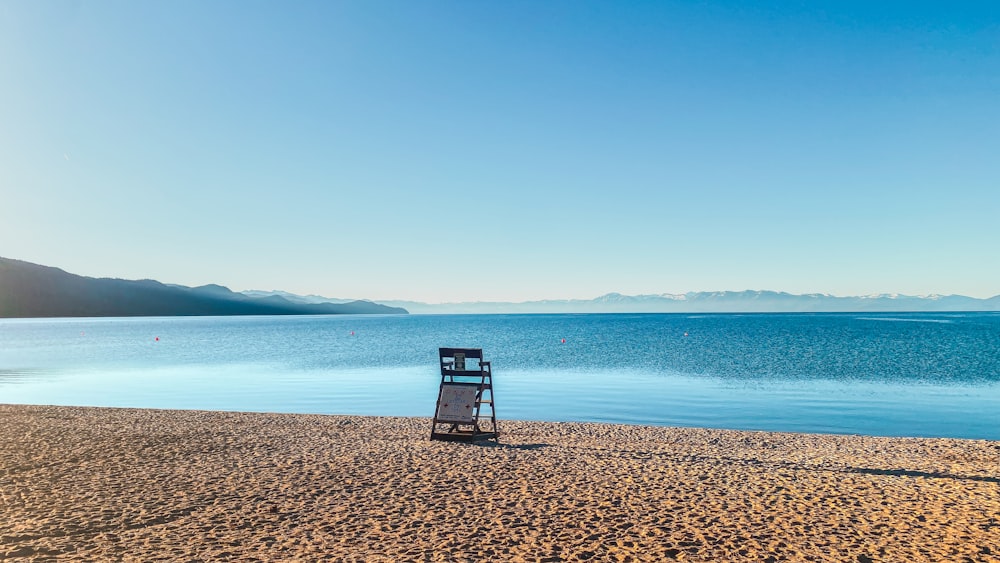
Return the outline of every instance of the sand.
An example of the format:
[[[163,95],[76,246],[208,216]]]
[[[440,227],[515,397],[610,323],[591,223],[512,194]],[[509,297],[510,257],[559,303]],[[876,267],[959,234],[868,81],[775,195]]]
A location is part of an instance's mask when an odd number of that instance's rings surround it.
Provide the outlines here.
[[[430,419],[0,405],[0,560],[353,561],[1000,561],[1000,443],[990,441],[890,438],[588,424],[501,421],[502,443],[465,444],[429,441]]]

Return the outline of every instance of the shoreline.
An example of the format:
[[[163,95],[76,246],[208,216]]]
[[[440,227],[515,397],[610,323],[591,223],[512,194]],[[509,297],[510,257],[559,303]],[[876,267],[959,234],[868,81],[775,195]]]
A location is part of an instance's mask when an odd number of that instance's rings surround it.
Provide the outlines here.
[[[500,444],[429,442],[430,418],[284,414],[0,404],[0,498],[5,518],[0,519],[0,559],[230,560],[463,561],[718,561],[1000,561],[1000,441],[943,438],[907,438],[581,423],[500,421]]]

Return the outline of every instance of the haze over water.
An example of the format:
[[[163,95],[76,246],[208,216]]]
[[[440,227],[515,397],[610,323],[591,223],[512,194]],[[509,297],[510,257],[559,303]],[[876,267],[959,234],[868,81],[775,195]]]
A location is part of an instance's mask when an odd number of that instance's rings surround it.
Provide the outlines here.
[[[502,419],[586,421],[767,430],[1000,439],[1000,314],[994,313],[831,314],[467,315],[26,319],[0,321],[0,402],[128,407],[422,416],[431,416],[438,386],[437,347],[482,347],[494,367],[498,416]]]

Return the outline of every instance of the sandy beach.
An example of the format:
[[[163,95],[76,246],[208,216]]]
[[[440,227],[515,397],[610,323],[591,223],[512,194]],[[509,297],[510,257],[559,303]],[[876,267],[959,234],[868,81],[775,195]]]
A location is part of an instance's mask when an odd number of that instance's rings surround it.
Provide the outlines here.
[[[590,424],[501,421],[501,444],[429,442],[429,419],[0,405],[0,560],[367,561],[1000,561],[1000,443],[987,441],[866,437]]]

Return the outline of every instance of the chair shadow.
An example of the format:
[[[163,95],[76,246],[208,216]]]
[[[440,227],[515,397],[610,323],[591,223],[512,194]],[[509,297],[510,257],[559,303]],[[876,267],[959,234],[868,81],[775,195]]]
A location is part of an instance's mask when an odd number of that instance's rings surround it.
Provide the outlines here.
[[[771,461],[733,456],[681,455],[674,453],[647,451],[631,451],[631,455],[644,459],[658,457],[671,458],[680,463],[691,461],[726,461],[762,467],[784,468],[784,469],[852,474],[877,475],[920,478],[937,479],[946,479],[1000,484],[1000,477],[987,475],[963,475],[944,472],[912,470],[899,468],[878,468],[851,466],[835,467],[827,467],[791,461]],[[623,452],[619,452],[614,455],[628,455]]]
[[[942,478],[993,483],[1000,483],[1000,478],[988,476],[967,475],[963,476],[940,472],[930,472],[899,469],[882,469],[855,467],[846,467],[840,470],[845,473],[851,473],[876,475],[900,476],[944,479]]]

